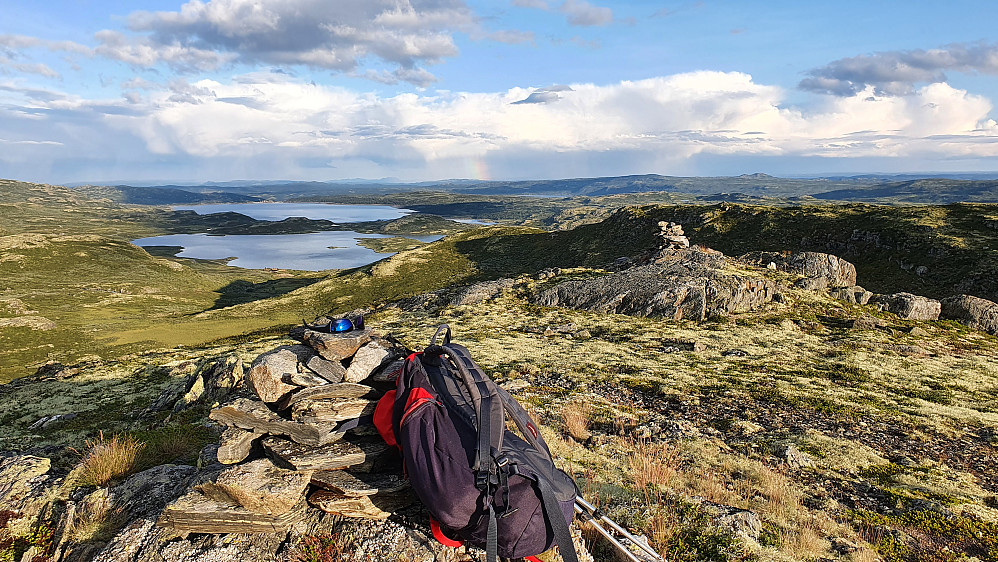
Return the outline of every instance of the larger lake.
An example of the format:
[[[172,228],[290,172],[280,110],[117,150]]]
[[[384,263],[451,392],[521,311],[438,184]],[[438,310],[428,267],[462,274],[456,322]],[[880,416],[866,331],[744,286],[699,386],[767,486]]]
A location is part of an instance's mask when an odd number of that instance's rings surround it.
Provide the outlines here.
[[[176,256],[203,259],[220,259],[233,258],[228,265],[252,269],[275,268],[313,271],[360,267],[394,254],[378,253],[357,244],[360,238],[388,238],[384,235],[358,233],[353,231],[328,231],[302,234],[268,235],[236,235],[180,234],[159,236],[132,240],[133,244],[140,246],[178,246],[184,249]],[[413,211],[385,206],[279,203],[251,203],[174,207],[175,210],[193,210],[199,214],[223,212],[238,212],[259,220],[279,221],[289,217],[302,217],[340,222],[361,222],[397,219]],[[436,240],[441,236],[412,236],[427,243]]]

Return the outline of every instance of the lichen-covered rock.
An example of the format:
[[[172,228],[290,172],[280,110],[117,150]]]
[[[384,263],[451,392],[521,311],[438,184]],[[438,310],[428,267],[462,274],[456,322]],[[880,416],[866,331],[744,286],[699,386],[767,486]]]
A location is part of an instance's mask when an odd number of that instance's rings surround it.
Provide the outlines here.
[[[227,465],[235,464],[244,460],[249,456],[255,441],[263,436],[263,434],[234,427],[228,427],[222,434],[218,448],[216,452],[216,458],[219,463]]]
[[[906,292],[901,292],[888,295],[877,295],[870,300],[870,304],[875,304],[903,319],[914,320],[938,320],[941,309],[941,302],[936,300]]]
[[[16,456],[0,457],[0,506],[0,510],[16,512],[23,517],[33,518],[42,506],[42,491],[50,482],[49,471],[51,467],[51,462],[48,458],[25,455],[14,455]]]
[[[345,468],[363,469],[366,463],[368,469],[377,457],[384,455],[388,450],[388,445],[380,438],[362,440],[355,442],[341,441],[318,447],[305,446],[288,440],[269,436],[261,442],[264,448],[277,465],[296,470],[335,470]]]
[[[993,334],[998,334],[998,303],[969,295],[963,294],[942,299],[940,318],[960,321],[970,327]]]
[[[302,400],[294,404],[292,408],[292,419],[305,423],[335,423],[374,413],[375,408],[377,404],[377,400],[361,398],[330,398],[328,399],[310,399]]]
[[[305,366],[314,373],[330,383],[337,383],[342,382],[346,371],[340,361],[331,361],[319,355],[315,355],[306,362]]]
[[[274,435],[284,435],[299,443],[312,446],[326,444],[339,439],[342,435],[334,432],[336,424],[313,424],[290,421],[280,417],[261,402],[244,398],[240,398],[231,403],[211,411],[208,417],[228,427],[234,427],[252,431],[258,433],[268,433]]]

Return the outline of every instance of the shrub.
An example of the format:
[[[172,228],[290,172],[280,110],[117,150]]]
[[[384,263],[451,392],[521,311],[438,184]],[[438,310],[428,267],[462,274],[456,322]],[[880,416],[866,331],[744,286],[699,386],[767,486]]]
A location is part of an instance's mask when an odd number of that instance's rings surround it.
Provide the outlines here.
[[[583,401],[578,400],[566,404],[562,409],[562,416],[565,428],[568,434],[577,441],[582,442],[587,441],[592,435],[589,429],[593,410],[591,404]]]

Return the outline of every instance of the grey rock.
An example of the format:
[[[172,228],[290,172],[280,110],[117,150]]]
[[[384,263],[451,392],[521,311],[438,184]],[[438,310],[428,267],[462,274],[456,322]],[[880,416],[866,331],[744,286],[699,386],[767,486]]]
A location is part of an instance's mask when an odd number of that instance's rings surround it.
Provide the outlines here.
[[[319,355],[315,355],[306,362],[306,367],[310,370],[330,383],[337,383],[342,382],[346,370],[340,361],[331,361]]]
[[[864,315],[853,320],[852,329],[857,330],[874,330],[886,326],[886,323],[882,320],[869,315]]]
[[[352,357],[357,350],[371,339],[371,330],[365,329],[339,333],[326,333],[310,330],[306,330],[303,337],[306,342],[310,346],[324,358],[333,361],[340,361]]]
[[[396,511],[409,505],[414,501],[414,496],[410,493],[401,493],[386,495],[362,495],[358,496],[341,494],[336,492],[325,490],[317,490],[308,497],[308,503],[326,512],[346,517],[379,520],[387,519]]]
[[[855,286],[857,282],[856,268],[852,263],[831,254],[815,252],[799,252],[788,255],[778,252],[753,252],[741,256],[741,260],[761,266],[766,266],[770,263],[774,263],[779,271],[797,274],[809,279],[808,288],[814,287],[818,290],[828,287],[834,288]]]
[[[877,305],[903,319],[914,320],[935,320],[939,318],[941,307],[940,301],[909,293],[902,292],[888,295],[877,295],[868,302]]]
[[[972,328],[992,334],[998,334],[998,303],[969,295],[963,294],[942,299],[940,319],[956,320]]]
[[[477,304],[493,300],[500,296],[503,292],[512,288],[516,282],[512,279],[497,279],[499,280],[481,282],[460,290],[450,299],[449,304],[453,306]]]
[[[404,365],[404,360],[397,359],[392,361],[385,363],[372,374],[369,381],[376,383],[395,383]]]
[[[401,492],[410,488],[409,481],[400,474],[388,473],[353,473],[348,470],[320,470],[312,473],[311,484],[327,490],[350,496],[368,496],[380,494],[385,495]]]
[[[360,382],[366,379],[387,360],[392,358],[390,351],[376,341],[371,341],[357,350],[350,363],[350,365],[345,374],[344,379],[347,382]]]
[[[27,517],[33,517],[41,507],[40,499],[41,493],[49,483],[50,478],[48,474],[51,467],[51,462],[49,458],[26,455],[16,455],[14,456],[0,457],[0,505],[3,509],[18,512]]]
[[[301,346],[295,346],[282,346],[262,354],[254,361],[247,375],[249,383],[260,399],[269,404],[277,402],[299,387],[285,382],[285,378],[298,373],[299,369],[299,354]]]
[[[854,304],[859,304],[863,305],[867,304],[874,295],[871,291],[868,291],[859,286],[853,286],[851,287],[843,287],[831,289],[829,293],[833,298]]]
[[[109,492],[115,506],[121,506],[126,510],[130,518],[144,518],[157,514],[170,502],[176,499],[187,486],[197,472],[194,466],[168,464],[156,466],[131,476]]]
[[[174,501],[164,509],[157,521],[157,525],[167,528],[176,534],[185,536],[190,533],[224,534],[231,533],[278,533],[286,530],[296,521],[300,519],[306,507],[303,501],[293,509],[279,514],[257,513],[233,503],[216,501],[195,489]]]
[[[358,398],[365,397],[370,398],[374,398],[380,394],[373,387],[356,383],[337,383],[302,389],[291,395],[276,407],[282,411],[290,407],[303,400],[313,400],[341,398],[339,399]]]
[[[718,252],[696,249],[677,251],[661,263],[636,267],[620,272],[591,278],[566,281],[541,292],[532,299],[536,304],[644,316],[658,316],[678,320],[682,319],[701,320],[734,312],[743,312],[770,301],[778,288],[774,281],[761,277],[750,277],[725,271],[726,259]]]
[[[780,454],[790,468],[794,470],[799,470],[813,467],[815,463],[813,459],[808,455],[800,450],[794,445],[787,445],[780,450]]]
[[[188,378],[184,395],[180,397],[174,406],[174,411],[180,411],[198,403],[210,405],[223,399],[234,389],[242,383],[244,376],[244,367],[241,359],[236,353],[202,362],[195,373]]]

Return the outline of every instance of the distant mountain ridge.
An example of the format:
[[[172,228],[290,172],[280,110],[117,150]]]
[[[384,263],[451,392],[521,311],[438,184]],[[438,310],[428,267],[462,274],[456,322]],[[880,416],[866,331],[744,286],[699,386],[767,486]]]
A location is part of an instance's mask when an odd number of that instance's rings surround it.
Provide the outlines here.
[[[93,197],[105,197],[117,202],[149,205],[213,203],[234,203],[267,200],[288,200],[332,196],[362,195],[371,196],[425,190],[482,196],[505,195],[555,197],[598,197],[625,194],[667,192],[712,201],[748,201],[759,198],[795,201],[800,198],[892,204],[946,204],[958,202],[998,202],[998,179],[957,179],[938,177],[875,176],[871,175],[828,178],[783,178],[761,173],[724,177],[685,177],[650,174],[606,177],[508,181],[484,181],[455,179],[414,183],[360,182],[355,183],[306,181],[215,182],[189,186],[83,186],[75,189]],[[984,173],[964,174],[969,178],[986,177]]]

